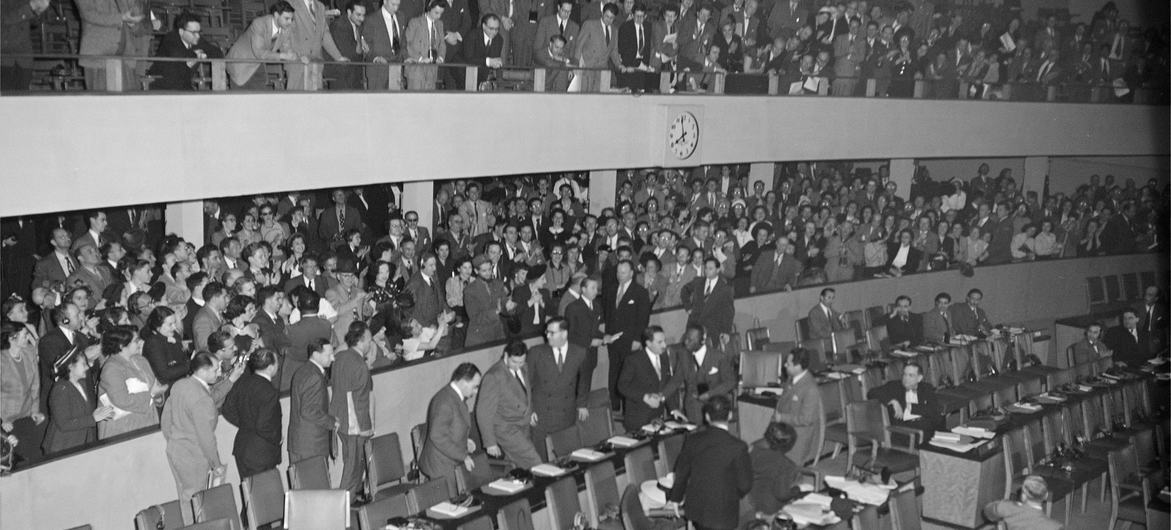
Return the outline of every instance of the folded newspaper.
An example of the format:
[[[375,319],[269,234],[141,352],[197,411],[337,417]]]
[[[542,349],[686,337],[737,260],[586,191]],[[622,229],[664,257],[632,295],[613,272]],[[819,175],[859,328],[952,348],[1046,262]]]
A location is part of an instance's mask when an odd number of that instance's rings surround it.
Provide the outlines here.
[[[850,499],[861,503],[873,505],[881,505],[886,501],[889,495],[890,488],[874,484],[865,484],[839,476],[825,476],[825,485],[845,492]]]

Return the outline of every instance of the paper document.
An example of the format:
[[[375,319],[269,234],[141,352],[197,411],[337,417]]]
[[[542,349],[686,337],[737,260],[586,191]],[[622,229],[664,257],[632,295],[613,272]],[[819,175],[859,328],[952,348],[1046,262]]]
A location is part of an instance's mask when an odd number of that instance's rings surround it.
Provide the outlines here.
[[[108,394],[102,394],[99,398],[99,403],[103,406],[108,406],[112,407],[114,411],[114,415],[112,419],[120,419],[130,414],[130,412],[119,408],[113,405],[110,399]]]

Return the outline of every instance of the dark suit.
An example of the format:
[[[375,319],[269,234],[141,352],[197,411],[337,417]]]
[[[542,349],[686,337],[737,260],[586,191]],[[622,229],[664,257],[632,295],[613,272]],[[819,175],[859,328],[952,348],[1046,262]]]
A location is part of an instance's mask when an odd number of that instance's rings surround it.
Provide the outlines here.
[[[1131,366],[1138,366],[1150,358],[1148,333],[1143,328],[1136,328],[1135,334],[1130,333],[1124,326],[1115,326],[1106,331],[1102,341],[1114,352],[1114,362],[1124,362]]]
[[[1102,243],[1102,249],[1105,254],[1124,254],[1133,252],[1135,248],[1135,233],[1133,229],[1131,220],[1127,219],[1124,215],[1119,214],[1110,218],[1105,224],[1099,237]]]
[[[190,66],[185,62],[153,62],[147,74],[160,77],[150,84],[151,90],[177,90],[188,91],[193,90],[192,79],[199,71],[200,63]],[[207,41],[201,40],[189,48],[181,39],[177,29],[164,34],[155,55],[161,57],[196,59],[195,50],[203,50],[208,58],[220,58],[224,55],[219,48]]]
[[[887,332],[890,342],[894,344],[905,342],[915,345],[923,342],[923,326],[921,316],[914,313],[910,313],[905,317],[889,317],[886,321]]]
[[[951,318],[951,325],[955,333],[975,336],[980,333],[986,333],[991,329],[991,325],[983,308],[978,306],[974,308],[966,303],[950,305],[949,310],[949,314]]]
[[[473,24],[477,24],[472,17],[470,6],[468,0],[452,0],[448,2],[449,6],[443,13],[441,20],[446,32],[458,34],[465,37],[473,28]],[[459,90],[463,85],[464,72],[457,68],[446,68],[441,70],[440,76],[445,88],[449,90]],[[463,42],[456,42],[455,44],[447,43],[446,50],[445,63],[455,64],[462,55]]]
[[[62,269],[60,261],[57,257],[55,252],[51,252],[36,262],[33,275],[33,288],[38,287],[46,287],[56,284],[64,284],[68,276],[66,270]],[[71,254],[67,259],[72,263],[75,269],[81,266]]]
[[[935,308],[926,312],[921,315],[922,325],[922,332],[921,337],[924,342],[929,343],[945,343],[950,336],[954,335],[954,330],[951,325],[951,318],[949,312],[945,311],[941,312]]]
[[[777,249],[762,251],[755,262],[751,274],[751,285],[756,293],[770,292],[785,288],[787,286],[791,288],[797,286],[802,267],[800,261],[794,256],[786,254],[782,257],[780,267],[776,263],[776,257]]]
[[[842,318],[842,314],[833,309],[829,309],[829,314],[826,313],[827,308],[820,303],[808,312],[809,332],[811,339],[819,339],[832,337],[832,333],[846,328]]]
[[[364,441],[370,437],[360,433],[373,431],[370,403],[370,395],[373,388],[372,380],[366,361],[360,353],[352,349],[347,349],[337,353],[335,360],[331,367],[331,397],[329,407],[330,414],[339,420],[338,434],[340,439],[344,466],[339,488],[355,493],[362,491],[362,482],[366,469],[366,459],[364,449]],[[357,422],[351,425],[351,418]]]
[[[360,50],[360,39],[361,26],[355,26],[349,19],[343,11],[342,15],[336,18],[330,26],[330,33],[335,44],[342,56],[352,61],[362,61],[364,57]],[[334,79],[331,89],[348,90],[362,89],[362,67],[358,66],[335,64],[327,64],[324,70],[324,77]]]
[[[675,465],[675,482],[667,497],[669,501],[678,502],[686,500],[686,518],[698,528],[707,529],[733,529],[738,527],[740,499],[751,491],[753,483],[753,472],[747,445],[726,430],[712,425],[687,436]]]
[[[924,433],[923,443],[930,440],[936,430],[944,429],[942,410],[939,405],[934,387],[927,382],[920,382],[916,388],[917,403],[912,404],[911,412],[922,417],[914,420],[903,420],[895,417],[893,407],[890,409],[892,424],[919,430]],[[878,401],[885,405],[892,401],[897,402],[903,411],[907,411],[906,389],[900,379],[886,383],[869,391],[867,395],[867,399]]]
[[[499,32],[491,39],[490,44],[485,42],[485,36],[481,27],[468,34],[464,42],[464,60],[467,64],[479,66],[477,70],[477,84],[482,83],[489,78],[489,73],[495,70],[487,67],[487,59],[502,59],[503,55],[504,39]]]
[[[450,383],[441,388],[432,398],[428,407],[427,418],[428,431],[419,458],[419,469],[429,478],[447,477],[450,485],[455,478],[455,467],[461,464],[468,455],[467,448],[471,419],[467,404]]]
[[[370,48],[367,56],[372,60],[379,57],[386,59],[390,63],[398,63],[403,61],[406,47],[405,36],[406,24],[412,17],[401,10],[394,15],[398,26],[389,28],[383,16],[384,9],[380,8],[369,13],[363,25],[362,34]],[[368,90],[402,90],[402,66],[374,65],[366,67],[367,86]]]
[[[585,354],[585,388],[587,392],[590,388],[593,372],[597,364],[597,348],[592,346],[593,339],[604,337],[599,327],[601,318],[599,314],[595,299],[593,307],[589,306],[579,297],[568,303],[565,307],[564,315],[568,328],[568,342],[582,348]]]
[[[920,250],[913,247],[909,247],[905,264],[899,269],[905,274],[911,274],[919,271],[923,253]],[[894,267],[893,263],[900,248],[900,243],[889,243],[887,251],[888,259],[886,265],[888,269]]]
[[[54,327],[42,336],[37,345],[38,351],[38,364],[40,383],[40,396],[41,412],[47,412],[49,392],[53,384],[53,364],[64,355],[75,349],[79,352],[84,352],[89,343],[85,335],[77,331],[73,332],[74,342],[70,342],[60,327]]]
[[[308,286],[303,275],[297,275],[287,280],[284,284],[283,291],[287,294],[297,287],[303,285]],[[327,281],[322,277],[319,276],[313,280],[313,289],[319,296],[324,297],[326,292],[328,289]]]
[[[406,290],[414,296],[415,305],[410,309],[409,314],[425,326],[435,326],[438,322],[437,318],[440,314],[448,309],[444,288],[439,278],[430,278],[430,285],[421,273],[415,273],[410,279],[406,286]]]
[[[602,295],[602,308],[605,319],[605,330],[607,334],[615,334],[621,332],[622,336],[608,346],[609,370],[608,382],[611,396],[611,404],[615,409],[620,401],[617,385],[623,362],[631,353],[631,349],[633,341],[641,341],[641,335],[648,325],[651,308],[648,291],[632,279],[621,300],[616,300],[619,285],[615,282],[607,286]]]
[[[519,336],[526,336],[537,334],[541,331],[547,318],[553,313],[554,307],[549,292],[541,288],[540,296],[543,304],[536,307],[528,305],[532,296],[531,286],[527,284],[514,288],[511,298],[516,304],[514,311],[514,316],[519,322]]]
[[[280,464],[282,414],[278,390],[272,381],[250,372],[245,374],[233,385],[224,402],[221,412],[227,421],[238,427],[233,446],[240,477],[244,478],[275,467]]]
[[[715,37],[717,27],[719,23],[713,17],[700,28],[697,19],[688,19],[683,21],[679,30],[676,44],[679,50],[678,61],[680,67],[690,67],[697,70],[703,67],[707,52]],[[715,205],[708,205],[714,208]]]
[[[811,372],[806,371],[796,383],[786,382],[781,395],[777,399],[775,419],[793,426],[797,434],[797,441],[791,450],[786,453],[796,464],[801,465],[813,458],[820,449],[817,438],[820,427],[822,408],[821,395],[815,378]]]
[[[625,363],[617,383],[617,390],[624,399],[624,409],[623,424],[628,432],[634,432],[664,414],[666,401],[654,409],[642,400],[644,395],[662,393],[667,396],[677,391],[682,382],[681,378],[674,377],[670,356],[665,352],[659,356],[660,369],[657,373],[649,357],[649,350],[643,350],[637,353],[632,353]]]
[[[734,293],[732,287],[723,276],[717,278],[710,294],[705,295],[707,278],[703,277],[696,278],[683,288],[681,296],[684,308],[688,311],[688,325],[697,324],[703,326],[709,336],[717,337],[721,334],[731,334],[733,326],[733,319],[735,315],[734,302]]]
[[[320,238],[330,248],[343,243],[343,233],[350,229],[360,229],[362,221],[359,211],[351,206],[345,207],[344,225],[339,225],[338,210],[336,205],[332,205],[323,211],[318,220],[318,234]]]
[[[290,414],[287,439],[290,463],[296,463],[309,458],[316,457],[329,456],[330,439],[337,420],[329,414],[328,382],[322,369],[314,363],[309,362],[298,368],[291,381],[290,394]]]
[[[682,410],[691,421],[698,423],[703,419],[702,410],[703,402],[698,397],[704,394],[712,396],[723,394],[729,396],[737,384],[737,375],[732,357],[713,347],[707,345],[702,364],[697,362],[696,355],[688,351],[681,345],[676,345],[670,350],[674,366],[673,371],[681,378],[682,402]]]
[[[622,67],[632,67],[649,66],[653,55],[651,24],[647,22],[642,23],[642,34],[641,47],[638,38],[635,21],[631,19],[623,23],[617,30],[618,43],[614,62]],[[635,90],[649,90],[657,87],[657,75],[640,71],[629,73],[618,73],[618,86]]]
[[[266,348],[269,348],[281,354],[286,352],[291,343],[286,332],[286,326],[284,320],[279,316],[272,317],[261,308],[251,323],[259,325],[259,334]],[[280,378],[275,379],[279,385]]]
[[[287,327],[286,334],[289,340],[289,347],[285,353],[282,361],[280,385],[281,391],[289,389],[295,373],[309,361],[308,345],[318,339],[332,339],[332,326],[328,320],[314,316],[308,316]]]
[[[92,415],[96,407],[96,398],[92,389],[86,389],[84,394],[74,385],[65,379],[59,379],[54,383],[49,393],[48,414],[48,422],[43,443],[44,452],[48,455],[84,445],[97,441],[96,423]],[[89,383],[83,379],[80,383],[84,389]]]
[[[546,344],[534,346],[529,352],[527,360],[528,372],[530,377],[533,409],[537,416],[537,424],[533,435],[539,445],[543,445],[544,435],[570,427],[576,422],[576,409],[586,407],[590,387],[588,383],[593,371],[586,371],[586,351],[579,346],[571,343],[566,345],[565,362],[558,368],[552,347]]]

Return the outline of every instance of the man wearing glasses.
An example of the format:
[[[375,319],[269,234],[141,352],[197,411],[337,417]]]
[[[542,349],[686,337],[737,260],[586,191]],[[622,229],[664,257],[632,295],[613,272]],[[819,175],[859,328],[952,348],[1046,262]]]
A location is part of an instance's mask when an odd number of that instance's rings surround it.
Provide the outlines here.
[[[485,82],[490,77],[490,72],[503,66],[503,59],[502,59],[504,40],[500,34],[501,22],[499,16],[490,13],[482,16],[480,29],[472,34],[466,44],[465,63],[488,67],[477,69],[477,84]]]
[[[184,62],[174,61],[154,61],[147,74],[159,77],[151,85],[151,90],[175,90],[190,91],[194,89],[193,79],[203,68],[207,68],[206,77],[210,78],[210,66],[197,61],[212,58],[223,58],[223,52],[213,44],[201,40],[201,23],[197,15],[189,13],[182,13],[176,22],[175,29],[165,34],[159,46],[157,57],[188,58],[193,60]]]
[[[419,214],[413,210],[407,212],[405,216],[406,228],[406,234],[410,239],[416,243],[416,250],[426,252],[432,250],[432,239],[427,228],[419,226]]]

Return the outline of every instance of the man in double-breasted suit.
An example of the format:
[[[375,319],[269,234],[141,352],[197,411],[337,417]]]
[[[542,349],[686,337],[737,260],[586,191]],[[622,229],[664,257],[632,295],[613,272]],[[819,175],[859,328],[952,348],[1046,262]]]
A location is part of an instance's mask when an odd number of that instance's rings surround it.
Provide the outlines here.
[[[778,398],[773,421],[783,422],[793,426],[797,433],[797,442],[787,454],[791,460],[799,466],[813,458],[819,449],[818,434],[822,411],[821,397],[813,374],[808,371],[810,352],[802,348],[796,348],[787,356],[785,367],[790,379],[783,385],[782,393]]]
[[[444,27],[441,18],[448,5],[446,0],[430,0],[425,13],[412,19],[408,24],[406,31],[406,60],[411,63],[404,68],[409,90],[435,90],[439,67],[434,65],[444,63],[446,55],[446,47]]]
[[[246,373],[232,386],[221,409],[224,418],[239,429],[234,440],[233,451],[241,479],[275,467],[281,463],[280,451],[282,436],[282,413],[276,379],[279,367],[277,354],[257,352],[252,355],[259,360],[249,362],[255,367],[265,365],[258,370]]]
[[[1124,362],[1131,366],[1138,366],[1151,357],[1149,346],[1149,335],[1147,331],[1139,327],[1139,318],[1133,309],[1125,309],[1121,316],[1121,325],[1108,329],[1103,340],[1113,351],[1114,363]]]
[[[287,440],[290,464],[316,457],[325,457],[330,455],[330,438],[338,426],[338,420],[329,413],[328,381],[324,371],[332,365],[334,357],[334,348],[328,339],[318,339],[308,344],[309,361],[295,371],[290,386],[290,400],[288,433]]]
[[[702,417],[702,407],[711,397],[719,395],[729,395],[736,385],[737,377],[733,364],[733,359],[714,345],[707,342],[703,327],[696,325],[688,325],[681,344],[675,346],[672,351],[673,371],[681,378],[682,410],[691,421],[698,423]],[[676,406],[676,401],[667,396],[672,407]],[[712,336],[715,343],[719,340],[717,336]]]
[[[290,40],[291,50],[300,57],[306,57],[313,61],[319,61],[325,58],[335,61],[347,62],[349,58],[339,51],[331,34],[326,17],[326,8],[320,0],[297,0],[298,4],[294,16]],[[304,63],[290,63],[286,65],[287,75],[287,89],[292,90],[321,90],[323,66],[317,62]],[[322,54],[323,49],[328,57]]]
[[[504,457],[520,468],[528,469],[543,462],[531,438],[531,427],[535,423],[531,398],[532,380],[526,365],[527,348],[523,342],[515,341],[505,345],[503,358],[494,364],[483,376],[475,412],[476,419],[485,449],[489,455],[497,458]]]
[[[450,383],[439,390],[430,401],[427,414],[428,431],[419,458],[419,466],[422,473],[431,479],[446,477],[450,485],[454,483],[456,466],[463,465],[469,471],[475,467],[470,455],[476,449],[475,444],[469,437],[471,422],[468,402],[474,400],[482,379],[479,369],[472,363],[461,363],[453,372]]]
[[[719,261],[713,257],[705,259],[703,278],[696,278],[684,288],[681,295],[684,307],[688,312],[688,324],[702,326],[710,336],[716,337],[732,333],[733,319],[735,314],[733,289],[721,272]]]
[[[424,326],[437,326],[439,315],[448,310],[443,282],[437,276],[437,257],[428,251],[420,260],[420,270],[410,277],[405,289],[413,295],[415,304],[410,310],[410,315]]]
[[[984,309],[979,305],[982,300],[982,292],[978,289],[971,289],[968,294],[965,304],[956,304],[949,307],[950,320],[955,333],[976,336],[989,333],[991,329],[991,324]]]
[[[235,88],[256,89],[264,89],[266,80],[262,64],[265,62],[297,60],[297,54],[292,51],[292,28],[294,16],[294,8],[286,1],[280,0],[270,8],[270,14],[254,19],[247,30],[240,35],[227,54],[227,59],[249,59],[257,62],[238,62],[228,63],[227,72]]]
[[[668,355],[665,334],[661,327],[653,325],[646,328],[641,337],[644,347],[641,351],[631,354],[624,365],[616,387],[624,401],[623,425],[628,432],[635,432],[654,420],[663,416],[669,396],[677,392],[683,380],[675,375]]]
[[[653,54],[651,25],[646,19],[646,7],[636,3],[632,18],[624,22],[618,29],[618,45],[611,60],[620,70],[618,77],[618,86],[637,91],[651,90],[657,87],[658,76],[649,72]]]
[[[833,42],[834,58],[834,72],[835,78],[832,84],[834,95],[849,96],[854,95],[861,72],[861,65],[866,57],[866,40],[862,34],[862,25],[859,19],[854,19],[849,22],[849,30],[847,34],[837,36]]]
[[[845,325],[842,314],[833,309],[833,303],[836,297],[836,291],[831,288],[826,288],[821,291],[818,304],[810,310],[807,316],[809,325],[810,339],[830,338],[834,332],[845,329]]]
[[[122,32],[123,23],[137,23],[143,20],[144,14],[135,14],[128,9],[124,13],[115,0],[82,0],[77,3],[78,13],[82,23],[81,30],[80,55],[117,55],[122,51],[124,36]],[[107,88],[105,76],[105,59],[79,59],[79,65],[83,67],[87,89],[93,91],[103,91]]]
[[[179,499],[185,522],[194,522],[190,501],[194,493],[208,487],[209,475],[222,481],[225,473],[225,467],[219,458],[215,433],[219,413],[208,387],[217,379],[220,373],[220,363],[209,353],[199,352],[192,359],[192,375],[173,384],[160,418],[160,428],[166,440],[166,455],[177,485]]]
[[[808,22],[810,9],[804,0],[775,0],[768,16],[768,28],[770,36],[774,38],[781,34],[784,29],[795,31]]]
[[[592,376],[598,360],[598,346],[613,342],[614,337],[610,335],[604,335],[600,330],[601,316],[601,308],[598,308],[600,284],[598,278],[584,278],[581,283],[579,296],[567,305],[564,312],[566,323],[568,327],[568,342],[582,348],[586,356],[583,368],[585,389],[588,393],[592,384]]]
[[[448,0],[449,6],[443,13],[442,20],[445,32],[446,52],[445,63],[456,63],[463,54],[465,36],[473,30],[477,21],[473,20],[468,0]],[[440,77],[445,89],[452,90],[462,89],[464,73],[461,69],[441,68]],[[436,208],[435,213],[440,212]]]
[[[622,334],[608,346],[609,365],[609,384],[612,408],[617,409],[622,401],[617,389],[619,376],[622,372],[622,366],[625,359],[635,351],[641,350],[644,345],[640,343],[641,337],[648,324],[651,307],[648,293],[646,289],[633,280],[634,266],[631,261],[621,261],[615,268],[616,281],[610,286],[606,286],[602,298],[602,302],[605,319],[605,333],[611,335]]]
[[[362,28],[362,35],[368,46],[367,58],[376,65],[366,67],[367,89],[372,91],[399,90],[403,89],[402,66],[395,63],[402,62],[406,50],[404,36],[407,19],[398,11],[402,0],[383,0],[381,8],[374,13],[369,14]]]
[[[351,61],[362,61],[369,48],[362,38],[361,33],[366,16],[366,6],[359,0],[350,0],[346,5],[344,16],[337,17],[330,26],[330,35],[339,53]],[[334,79],[331,88],[337,90],[353,90],[362,88],[362,68],[358,66],[330,64],[325,66],[324,76]]]
[[[535,422],[533,433],[534,444],[539,448],[539,455],[543,453],[545,435],[571,427],[575,422],[588,417],[587,400],[593,371],[586,366],[586,349],[569,341],[569,333],[566,319],[554,316],[544,325],[547,343],[534,346],[529,352],[527,360]]]
[[[1084,330],[1084,339],[1070,346],[1072,353],[1073,366],[1095,363],[1102,359],[1112,356],[1112,352],[1106,345],[1102,343],[1102,325],[1097,323],[1092,323]]]
[[[600,74],[597,70],[610,68],[610,63],[617,47],[617,34],[614,21],[618,14],[618,7],[613,4],[605,4],[601,19],[588,20],[583,23],[573,50],[573,63],[578,66],[595,70],[582,72],[580,92],[596,92],[605,87],[601,87]]]
[[[555,12],[543,17],[537,25],[536,33],[532,43],[534,57],[538,56],[546,50],[549,44],[549,39],[554,35],[560,35],[565,39],[566,43],[564,48],[566,55],[572,55],[572,51],[576,42],[580,27],[572,18],[572,12],[574,4],[573,0],[557,0]]]
[[[324,242],[331,248],[345,244],[345,233],[351,229],[360,230],[362,223],[361,213],[355,208],[347,204],[346,198],[347,192],[339,189],[331,192],[332,205],[324,209],[318,220],[318,233],[320,240]]]
[[[702,5],[697,9],[695,18],[683,20],[679,30],[676,43],[679,50],[677,60],[680,68],[689,68],[693,70],[702,70],[708,50],[712,43],[716,33],[718,23],[711,20],[711,6]],[[715,208],[715,203],[706,205]]]

